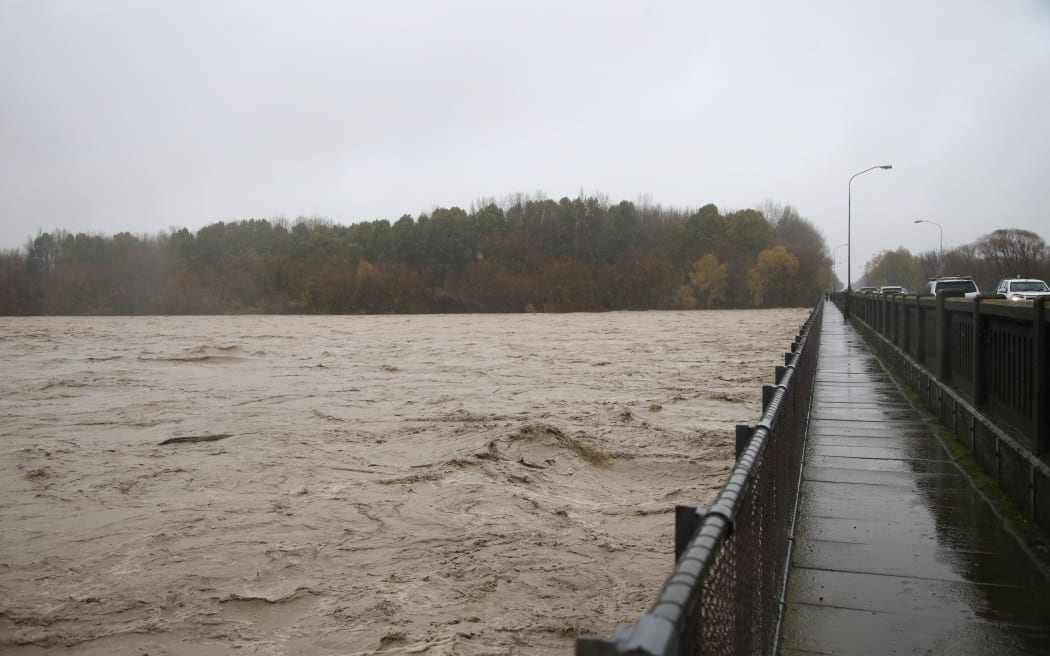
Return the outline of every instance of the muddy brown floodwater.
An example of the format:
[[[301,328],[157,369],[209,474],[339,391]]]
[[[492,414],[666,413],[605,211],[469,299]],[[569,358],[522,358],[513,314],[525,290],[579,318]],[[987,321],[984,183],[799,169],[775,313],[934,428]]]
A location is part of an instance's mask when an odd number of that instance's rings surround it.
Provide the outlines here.
[[[673,564],[673,506],[711,502],[732,466],[734,425],[758,420],[761,385],[769,382],[809,310],[787,310],[523,315],[275,317],[0,318],[0,651],[6,654],[68,653],[89,654],[571,654],[577,633],[607,634],[646,610]]]

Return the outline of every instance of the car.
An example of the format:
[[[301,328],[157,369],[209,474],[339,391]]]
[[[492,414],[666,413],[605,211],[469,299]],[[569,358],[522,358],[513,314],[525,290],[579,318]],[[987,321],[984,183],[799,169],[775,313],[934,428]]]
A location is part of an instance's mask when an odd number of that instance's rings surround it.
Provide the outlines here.
[[[907,294],[906,290],[901,286],[897,285],[889,285],[887,286],[883,286],[879,289],[879,293],[884,294]]]
[[[1038,279],[1026,278],[1008,278],[1000,281],[997,286],[995,293],[1005,295],[1008,299],[1017,301],[1024,300],[1030,300],[1041,297],[1050,297],[1050,289],[1044,281]]]
[[[935,295],[940,292],[957,290],[963,292],[965,297],[972,298],[980,294],[979,288],[970,276],[942,276],[929,279],[925,292],[927,294]]]
[[[870,286],[864,286],[859,289],[859,293],[878,293],[879,289],[878,287]]]

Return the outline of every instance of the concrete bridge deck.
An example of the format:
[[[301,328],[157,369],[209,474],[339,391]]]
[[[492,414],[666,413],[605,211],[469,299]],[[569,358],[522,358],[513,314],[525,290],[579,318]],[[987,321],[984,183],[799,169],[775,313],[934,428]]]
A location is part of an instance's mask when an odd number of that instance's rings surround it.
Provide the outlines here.
[[[813,402],[781,647],[782,654],[1050,654],[1050,582],[951,458],[935,434],[936,427],[926,415],[913,407],[836,308],[828,303],[824,314]]]

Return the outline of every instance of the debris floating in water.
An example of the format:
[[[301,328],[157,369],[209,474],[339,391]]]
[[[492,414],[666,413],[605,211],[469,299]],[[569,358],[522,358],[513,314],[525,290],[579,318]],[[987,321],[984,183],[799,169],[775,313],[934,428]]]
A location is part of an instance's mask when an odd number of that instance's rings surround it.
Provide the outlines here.
[[[161,442],[160,445],[165,445],[175,443],[186,443],[209,442],[221,440],[233,436],[229,433],[222,433],[220,434],[216,434],[193,436],[172,437]]]

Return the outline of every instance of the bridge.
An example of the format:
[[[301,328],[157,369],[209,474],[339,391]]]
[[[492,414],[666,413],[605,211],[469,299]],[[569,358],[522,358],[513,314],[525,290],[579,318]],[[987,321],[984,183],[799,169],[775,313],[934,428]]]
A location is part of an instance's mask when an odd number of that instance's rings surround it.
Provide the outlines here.
[[[1050,526],[1050,468],[1046,465],[1047,337],[1050,332],[1042,303],[995,307],[948,297],[854,297],[849,322],[837,305],[821,302],[804,325],[771,386],[763,388],[764,415],[755,426],[737,427],[738,462],[711,508],[677,507],[675,515],[675,565],[648,612],[608,637],[583,636],[576,640],[577,656],[723,654],[1050,654],[1050,558],[1037,552]],[[868,346],[872,344],[915,391],[911,399]],[[959,461],[974,461],[988,473],[965,472]],[[921,397],[934,413],[919,408],[914,397]],[[999,485],[980,485],[990,475]],[[1018,521],[1031,532],[1019,534]]]

